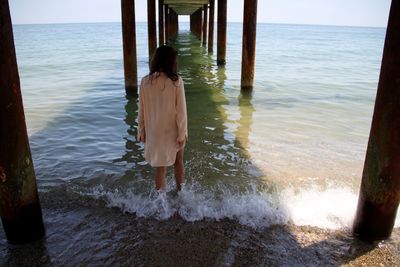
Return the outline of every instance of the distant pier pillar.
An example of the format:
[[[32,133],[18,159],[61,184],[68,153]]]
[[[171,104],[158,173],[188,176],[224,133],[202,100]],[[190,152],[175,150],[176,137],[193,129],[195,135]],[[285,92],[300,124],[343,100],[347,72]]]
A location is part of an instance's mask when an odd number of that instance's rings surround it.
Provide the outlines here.
[[[0,214],[6,237],[11,244],[19,244],[31,242],[39,239],[43,237],[45,233],[42,216],[41,208],[38,196],[35,174],[29,145],[20,86],[20,82],[17,64],[8,0],[0,0],[0,103]]]
[[[137,83],[137,62],[136,41],[135,18],[135,0],[121,0],[122,22],[123,48],[124,68],[125,86],[126,94],[132,96],[138,96]]]
[[[170,27],[169,24],[169,9],[168,5],[165,5],[164,7],[164,11],[165,27],[165,43],[168,44],[170,39],[169,28]]]
[[[354,234],[364,240],[380,240],[388,238],[392,232],[400,199],[400,75],[400,1],[392,0],[383,54],[382,62],[374,111],[368,145],[364,167],[357,212],[353,228]]]
[[[150,64],[153,55],[157,47],[157,40],[156,19],[156,5],[155,0],[148,0],[147,3],[148,3],[147,8],[148,6],[148,22],[147,20],[148,28],[148,36],[149,56],[149,62]]]
[[[176,18],[175,20],[176,22],[176,26],[175,35],[177,35],[179,31],[179,16],[176,12],[175,14]]]
[[[160,46],[164,44],[164,3],[163,5],[164,0],[158,0],[158,5],[159,29],[159,44]]]
[[[198,9],[197,27],[198,37],[201,42],[202,37],[203,23],[203,11],[201,7],[200,9]]]
[[[199,38],[201,41],[202,33],[202,8],[198,8],[191,16],[191,17],[193,32],[197,38]]]
[[[217,40],[217,64],[220,65],[225,65],[226,63],[226,44],[227,22],[227,0],[218,0],[218,20],[217,27],[218,25]]]
[[[203,7],[203,26],[202,30],[203,34],[202,40],[203,45],[206,45],[207,41],[207,35],[208,13],[208,6],[206,3]]]
[[[175,38],[179,30],[179,17],[177,13],[175,11],[174,14],[174,36]]]
[[[190,30],[193,34],[194,30],[194,25],[193,27],[194,23],[194,17],[192,13],[190,16]]]
[[[208,32],[209,30],[208,37],[208,52],[212,52],[213,51],[214,39],[214,20],[215,4],[215,0],[210,0],[209,13],[209,23]]]
[[[172,39],[174,39],[176,34],[176,14],[172,9],[171,11],[171,21],[172,21],[171,25],[172,25],[171,29],[172,35]]]
[[[173,19],[173,10],[170,8],[169,7],[168,14],[168,31],[169,41],[171,44],[174,36],[173,35],[173,25],[174,27],[173,22],[174,24]]]
[[[256,42],[257,13],[257,0],[244,0],[244,9],[243,24],[242,57],[241,82],[241,89],[245,91],[250,91],[253,89],[255,60]]]

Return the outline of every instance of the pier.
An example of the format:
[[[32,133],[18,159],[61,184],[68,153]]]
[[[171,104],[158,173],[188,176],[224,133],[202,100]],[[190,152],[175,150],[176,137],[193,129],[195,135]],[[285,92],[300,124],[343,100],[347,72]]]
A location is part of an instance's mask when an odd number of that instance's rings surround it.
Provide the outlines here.
[[[0,214],[4,230],[7,238],[10,243],[15,244],[27,243],[42,238],[45,232],[36,184],[36,179],[28,138],[25,120],[15,48],[10,14],[9,9],[8,0],[0,0],[0,7],[0,113]]]
[[[400,1],[393,0],[390,11],[377,94],[361,184],[358,207],[353,228],[354,235],[363,240],[382,240],[390,237],[393,229],[400,198],[400,45]],[[0,0],[0,167],[0,214],[6,235],[10,243],[17,244],[29,242],[42,238],[45,232],[36,184],[36,179],[29,144],[25,121],[9,6],[7,0]],[[227,0],[148,0],[148,55],[149,63],[158,45],[171,44],[179,31],[179,16],[183,15],[190,16],[190,29],[209,53],[214,53],[214,36],[215,8],[217,8],[217,41],[216,62],[222,69],[227,61],[226,55],[227,41]],[[121,0],[123,55],[125,90],[128,96],[137,97],[138,93],[135,4],[135,0]],[[251,94],[254,87],[254,78],[256,54],[257,0],[244,0],[241,74],[241,90],[244,95]]]

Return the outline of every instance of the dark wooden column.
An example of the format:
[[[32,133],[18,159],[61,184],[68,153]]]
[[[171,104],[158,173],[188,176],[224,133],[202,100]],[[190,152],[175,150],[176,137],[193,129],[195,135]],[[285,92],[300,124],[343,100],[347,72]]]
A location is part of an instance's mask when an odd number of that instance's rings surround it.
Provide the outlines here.
[[[253,87],[254,75],[255,55],[256,47],[256,37],[257,15],[257,0],[244,0],[244,6],[243,29],[242,52],[242,59],[241,82],[241,89],[250,91]]]
[[[377,93],[369,140],[364,167],[357,212],[353,229],[355,235],[364,240],[380,240],[388,238],[391,234],[393,228],[400,199],[400,29],[400,0],[393,0],[391,6],[388,25],[387,29]]]
[[[135,18],[135,0],[121,0],[122,22],[123,47],[124,67],[125,86],[126,94],[132,96],[138,96],[137,83],[137,62],[136,41]]]
[[[220,65],[225,65],[226,63],[226,40],[227,18],[227,0],[218,0],[218,20],[217,47],[217,64]]]
[[[0,214],[5,233],[9,242],[15,244],[27,243],[42,238],[45,233],[37,190],[36,179],[30,150],[26,126],[22,99],[20,87],[20,82],[16,58],[11,18],[10,16],[8,0],[0,0],[0,103]]]
[[[179,31],[179,14],[177,14],[177,35]]]
[[[193,24],[194,18],[192,13],[190,16],[190,30],[193,34],[193,29],[194,27],[193,26],[194,22]]]
[[[157,47],[157,41],[156,20],[156,5],[155,0],[149,0],[147,1],[148,5],[148,32],[148,36],[149,56],[149,62],[150,62],[155,51]]]
[[[193,32],[197,38],[201,39],[202,20],[202,9],[200,8],[194,12],[191,16]]]
[[[168,44],[169,42],[170,37],[169,32],[169,9],[168,5],[165,5],[164,7],[164,11],[165,27],[165,43]]]
[[[159,44],[160,46],[164,44],[164,3],[163,5],[164,0],[158,0],[158,8],[159,8],[158,12],[159,18]]]
[[[203,45],[206,45],[207,41],[207,35],[208,13],[208,6],[206,3],[203,7],[203,30],[202,28],[203,34]]]
[[[173,11],[170,7],[168,13],[169,14],[168,17],[168,22],[169,20],[168,24],[169,25],[168,27],[168,31],[169,41],[171,44],[174,36],[173,35],[173,29],[174,25],[173,18]]]
[[[201,41],[202,37],[202,32],[203,26],[202,28],[203,22],[203,11],[201,7],[198,11],[197,25],[198,37]]]
[[[170,8],[171,16],[171,33],[172,41],[175,37],[175,33],[176,23],[175,19],[176,21],[175,13],[172,8],[171,10]]]
[[[210,0],[209,15],[209,24],[208,43],[208,52],[212,52],[213,51],[214,37],[214,20],[215,4],[215,0]]]

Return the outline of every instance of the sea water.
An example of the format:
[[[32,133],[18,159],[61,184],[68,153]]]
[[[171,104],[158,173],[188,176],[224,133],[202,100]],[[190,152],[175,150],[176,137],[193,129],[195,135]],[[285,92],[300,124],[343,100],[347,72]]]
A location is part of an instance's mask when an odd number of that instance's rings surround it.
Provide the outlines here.
[[[186,183],[183,192],[175,193],[172,168],[168,174],[168,193],[160,195],[154,191],[154,172],[143,159],[143,145],[136,141],[137,123],[137,99],[125,98],[121,28],[120,23],[94,23],[87,24],[14,25],[14,31],[24,104],[32,153],[40,192],[46,192],[49,199],[61,199],[69,192],[94,200],[87,205],[98,202],[144,218],[168,219],[176,214],[187,221],[228,218],[256,228],[289,223],[333,229],[350,227],[355,213],[364,160],[373,110],[385,34],[385,28],[339,27],[329,26],[258,24],[254,90],[252,95],[241,95],[240,87],[242,24],[229,22],[227,40],[227,63],[225,67],[216,66],[216,44],[211,55],[189,31],[189,23],[180,23],[180,30],[173,45],[179,53],[179,72],[185,82],[188,116],[189,140],[185,149]],[[148,73],[147,24],[137,23],[137,57],[139,79]],[[74,203],[68,203],[68,207],[74,209]]]

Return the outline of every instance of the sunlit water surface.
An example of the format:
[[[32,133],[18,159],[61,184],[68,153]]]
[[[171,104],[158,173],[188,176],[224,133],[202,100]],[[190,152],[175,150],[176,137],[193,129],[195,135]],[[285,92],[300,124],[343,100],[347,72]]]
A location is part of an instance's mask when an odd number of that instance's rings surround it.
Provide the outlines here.
[[[381,28],[365,28],[258,24],[254,94],[250,96],[240,94],[241,38],[241,24],[229,23],[228,28],[227,67],[216,67],[215,53],[210,55],[195,37],[189,33],[188,24],[182,23],[174,46],[178,50],[180,73],[185,82],[189,127],[189,141],[185,150],[185,161],[187,182],[184,191],[178,194],[174,191],[173,170],[168,173],[169,192],[164,196],[154,192],[153,170],[143,161],[143,146],[135,140],[137,128],[137,100],[125,98],[123,77],[121,28],[119,23],[100,24],[16,25],[14,31],[26,114],[32,150],[40,191],[50,192],[50,197],[63,198],[57,187],[66,187],[84,197],[105,201],[108,205],[139,216],[166,219],[176,214],[189,221],[230,218],[256,228],[291,222],[297,225],[307,225],[330,228],[350,227],[354,215],[375,97],[385,30]],[[146,24],[137,23],[138,70],[140,78],[148,73]]]

